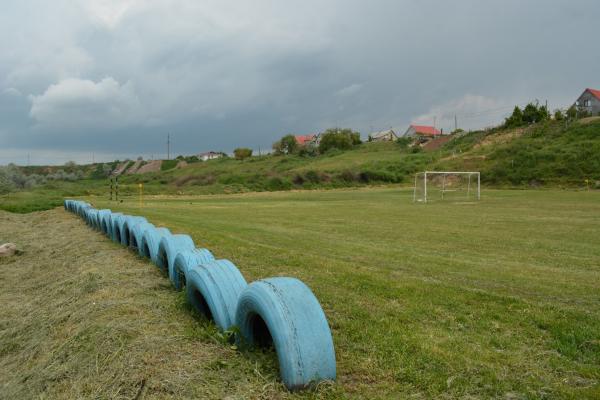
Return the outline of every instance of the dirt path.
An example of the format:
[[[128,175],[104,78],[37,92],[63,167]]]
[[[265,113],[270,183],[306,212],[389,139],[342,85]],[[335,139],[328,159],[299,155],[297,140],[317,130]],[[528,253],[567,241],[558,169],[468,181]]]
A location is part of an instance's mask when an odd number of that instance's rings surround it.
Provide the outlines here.
[[[78,218],[59,209],[23,215],[0,212],[0,242],[13,241],[24,251],[24,255],[0,259],[0,399],[49,398],[127,398],[284,398],[295,397],[284,390],[277,377],[276,365],[271,355],[257,354],[243,355],[222,341],[213,325],[194,316],[185,303],[183,295],[174,291],[168,282],[154,266],[89,228]]]

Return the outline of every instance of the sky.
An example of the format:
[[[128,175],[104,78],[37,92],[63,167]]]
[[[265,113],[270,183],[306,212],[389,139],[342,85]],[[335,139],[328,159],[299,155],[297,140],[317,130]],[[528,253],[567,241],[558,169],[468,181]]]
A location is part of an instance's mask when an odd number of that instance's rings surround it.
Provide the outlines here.
[[[538,100],[553,109],[570,106],[586,87],[600,88],[600,57],[597,20],[600,13],[600,2],[596,0],[359,0],[199,0],[4,0],[0,17],[0,165],[13,162],[21,165],[62,164],[71,160],[84,163],[130,158],[167,158],[167,135],[171,136],[171,155],[189,155],[211,150],[230,152],[238,146],[265,151],[282,135],[320,132],[331,127],[346,127],[360,131],[365,140],[369,132],[391,128],[402,134],[411,123],[435,125],[447,132],[454,129],[455,115],[460,129],[475,129],[499,124],[514,106]]]

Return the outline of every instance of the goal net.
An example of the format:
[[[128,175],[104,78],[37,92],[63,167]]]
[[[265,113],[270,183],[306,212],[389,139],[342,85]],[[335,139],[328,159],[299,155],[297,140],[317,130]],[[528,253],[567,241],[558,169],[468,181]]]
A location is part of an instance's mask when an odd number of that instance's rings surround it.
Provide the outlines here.
[[[444,200],[457,201],[476,200],[480,200],[480,172],[464,172],[442,171],[427,171],[415,174],[415,181],[413,202],[426,202]]]

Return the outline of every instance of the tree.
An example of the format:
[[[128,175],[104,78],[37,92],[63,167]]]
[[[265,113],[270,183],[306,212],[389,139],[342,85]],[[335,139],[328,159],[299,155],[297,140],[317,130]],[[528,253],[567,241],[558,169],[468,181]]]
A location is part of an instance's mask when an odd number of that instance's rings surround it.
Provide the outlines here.
[[[284,136],[278,141],[274,143],[272,147],[276,154],[291,154],[296,152],[300,147],[296,140],[295,135],[289,134]]]
[[[568,119],[573,120],[577,118],[577,110],[575,106],[576,105],[573,105],[567,110],[566,115]]]
[[[325,131],[321,136],[321,140],[319,146],[319,151],[322,153],[334,148],[342,150],[346,150],[351,148],[355,145],[362,143],[360,139],[360,133],[353,131],[350,129],[343,129],[333,128]]]
[[[564,119],[564,116],[561,110],[560,109],[556,109],[554,113],[554,118],[556,121],[560,121]]]
[[[10,176],[10,172],[8,168],[9,167],[0,167],[0,194],[5,194],[9,193],[13,190],[15,186]]]
[[[506,119],[504,124],[506,128],[511,128],[523,126],[528,124],[532,124],[540,122],[546,120],[550,118],[550,114],[546,106],[539,106],[538,102],[534,103],[530,102],[532,103],[527,104],[523,110],[522,110],[516,105],[511,116]]]
[[[506,118],[505,123],[505,127],[507,128],[511,128],[518,127],[523,125],[523,113],[519,107],[517,106],[516,105],[510,117]]]
[[[280,143],[281,141],[281,147],[283,151],[287,154],[289,154],[293,153],[297,150],[299,146],[294,135],[288,134],[281,138]]]
[[[253,150],[249,148],[235,148],[234,153],[235,159],[239,160],[243,160],[247,158],[252,156],[252,154]]]

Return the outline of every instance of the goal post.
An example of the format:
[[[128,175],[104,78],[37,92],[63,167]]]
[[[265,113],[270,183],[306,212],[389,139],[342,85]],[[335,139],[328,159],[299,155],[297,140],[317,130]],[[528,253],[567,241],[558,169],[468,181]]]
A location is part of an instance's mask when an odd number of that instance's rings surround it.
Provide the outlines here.
[[[476,171],[426,171],[415,174],[413,202],[425,202],[437,200],[480,200],[481,191],[480,184],[481,186],[480,172]]]

